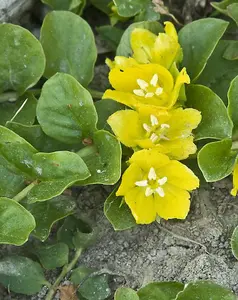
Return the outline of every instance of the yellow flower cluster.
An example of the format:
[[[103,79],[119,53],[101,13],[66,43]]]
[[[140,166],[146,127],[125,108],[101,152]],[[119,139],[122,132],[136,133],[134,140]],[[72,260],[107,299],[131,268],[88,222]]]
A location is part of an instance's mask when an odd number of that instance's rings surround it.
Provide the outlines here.
[[[107,90],[102,98],[111,99],[127,105],[127,109],[118,111],[109,117],[108,122],[116,136],[125,146],[133,148],[135,152],[129,160],[129,166],[122,177],[122,182],[117,192],[117,196],[124,196],[125,201],[130,208],[137,223],[146,224],[153,222],[157,217],[168,219],[174,218],[183,219],[187,216],[190,205],[190,195],[188,191],[196,189],[199,185],[199,181],[192,171],[178,160],[186,159],[190,154],[194,154],[197,150],[193,140],[192,130],[196,128],[201,120],[200,112],[191,108],[182,108],[186,99],[184,84],[190,84],[190,79],[184,67],[180,72],[177,67],[183,56],[178,40],[177,32],[172,23],[165,21],[165,33],[161,33],[157,36],[146,29],[137,28],[131,34],[131,47],[133,51],[133,57],[116,56],[114,61],[106,60],[110,69],[109,80],[114,90]]]

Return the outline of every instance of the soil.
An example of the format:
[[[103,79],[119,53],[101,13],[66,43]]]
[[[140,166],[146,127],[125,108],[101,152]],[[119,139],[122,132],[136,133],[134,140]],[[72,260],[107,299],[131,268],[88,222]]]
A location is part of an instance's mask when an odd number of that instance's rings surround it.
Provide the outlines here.
[[[230,246],[230,238],[233,230],[238,223],[238,199],[230,196],[231,179],[228,178],[214,184],[205,184],[196,192],[192,194],[191,210],[188,217],[185,221],[163,221],[145,226],[138,226],[133,229],[121,232],[115,232],[103,213],[103,204],[112,187],[91,186],[82,188],[78,191],[77,201],[78,212],[92,219],[99,233],[97,242],[82,254],[78,264],[96,268],[102,272],[111,274],[111,286],[113,290],[120,286],[126,286],[137,289],[152,281],[169,281],[173,280],[185,282],[198,279],[210,279],[217,283],[232,289],[238,294],[238,261],[233,257]],[[0,300],[40,300],[45,299],[47,289],[43,288],[41,292],[34,296],[17,295],[13,293],[9,294],[5,289],[0,289]],[[107,78],[107,71],[104,66],[99,65],[96,69],[96,79],[91,86],[104,91],[108,85]],[[193,0],[181,1],[172,1],[179,6],[179,2],[183,12],[187,6],[186,14],[195,19],[194,12],[204,1]],[[20,248],[8,246],[0,246],[0,255],[18,252]],[[46,273],[48,280],[53,282],[60,270]],[[61,284],[69,284],[68,277]],[[55,299],[59,299],[59,295],[56,294]],[[98,42],[102,48],[102,43]]]

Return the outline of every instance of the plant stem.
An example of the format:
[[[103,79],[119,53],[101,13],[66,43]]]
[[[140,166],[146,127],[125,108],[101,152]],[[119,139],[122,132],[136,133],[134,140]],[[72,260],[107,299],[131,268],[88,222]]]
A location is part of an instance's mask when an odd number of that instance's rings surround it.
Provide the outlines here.
[[[73,259],[70,263],[64,266],[60,274],[54,283],[50,288],[46,297],[45,300],[52,300],[53,297],[55,293],[58,288],[59,285],[62,280],[67,274],[69,272],[70,272],[77,262],[81,254],[83,249],[81,247],[79,250],[78,248]]]
[[[103,95],[103,92],[97,91],[98,90],[88,89],[89,93],[91,94],[92,98],[99,99],[101,99]]]
[[[18,96],[16,92],[6,92],[8,93],[1,94],[0,97],[0,103],[3,103],[8,101],[13,102],[17,100]]]
[[[16,200],[14,201],[19,202],[25,198],[28,193],[37,183],[37,181],[35,181],[33,182],[27,186],[20,192],[15,196],[14,195],[13,200]]]

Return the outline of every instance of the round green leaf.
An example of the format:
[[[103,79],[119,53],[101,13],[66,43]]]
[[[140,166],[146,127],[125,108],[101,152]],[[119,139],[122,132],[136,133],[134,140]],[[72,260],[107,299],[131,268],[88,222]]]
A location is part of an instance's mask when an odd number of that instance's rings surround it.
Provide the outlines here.
[[[71,280],[75,285],[79,285],[79,287],[78,291],[82,297],[83,297],[88,300],[100,300],[109,299],[107,298],[111,295],[111,291],[110,288],[108,284],[108,276],[107,274],[95,275],[93,276],[94,269],[91,269],[83,267],[80,267],[73,270],[70,281]]]
[[[87,86],[92,79],[94,66],[97,56],[97,52],[93,33],[87,22],[80,17],[73,13],[65,11],[53,11],[46,16],[42,25],[40,38],[46,57],[46,69],[44,75],[48,78],[52,76],[57,72],[61,72],[70,74],[78,80],[82,85]]]
[[[51,229],[53,225],[58,221],[74,213],[76,208],[76,204],[73,198],[65,195],[61,195],[45,202],[40,202],[28,205],[25,206],[31,213],[34,217],[36,222],[36,227],[32,233],[32,234],[43,242],[48,238]]]
[[[223,55],[224,58],[228,60],[237,60],[238,58],[238,41],[232,41],[234,40],[230,41],[231,42],[226,49]]]
[[[14,102],[5,102],[0,104],[0,110],[1,114],[0,125],[4,125],[9,121],[13,121],[23,124],[27,125],[31,125],[35,122],[36,112],[36,106],[37,102],[36,98],[32,95],[30,95],[24,94],[21,98]]]
[[[147,299],[154,300],[171,300],[175,299],[178,293],[183,290],[184,286],[182,283],[176,282],[154,282],[149,284],[142,288],[138,291],[138,295],[140,300],[149,300]]]
[[[42,0],[42,2],[48,5],[54,10],[66,10],[72,11],[76,13],[81,11],[85,5],[86,4],[85,2],[87,1],[83,0]]]
[[[97,115],[90,93],[85,89],[71,76],[66,74],[59,73],[55,75],[44,84],[40,98],[37,107],[37,118],[43,130],[48,136],[68,144],[74,144],[77,142],[79,145],[83,139],[91,136],[96,129]]]
[[[116,55],[121,56],[125,56],[127,57],[132,56],[132,51],[130,42],[131,32],[136,28],[143,28],[149,30],[155,34],[158,34],[159,32],[163,32],[163,28],[161,24],[159,22],[151,21],[143,21],[145,22],[140,22],[131,24],[125,31],[120,41],[119,45],[117,49]]]
[[[0,244],[11,244],[19,246],[23,244],[27,241],[29,236],[31,232],[35,227],[35,222],[34,218],[29,211],[28,211],[22,206],[18,203],[10,199],[1,196],[0,201]]]
[[[186,286],[184,290],[178,294],[176,300],[193,300],[197,299],[202,300],[236,300],[237,298],[231,291],[221,286],[210,281],[195,281],[197,282],[190,283]]]
[[[134,16],[138,13],[144,8],[146,0],[133,0],[133,2],[126,0],[114,0],[115,5],[117,6],[118,14],[121,16],[126,17],[130,17]]]
[[[96,8],[109,15],[109,14],[113,12],[111,11],[110,6],[111,0],[90,0],[91,4],[96,7]]]
[[[121,38],[124,32],[123,30],[114,26],[109,25],[105,25],[96,28],[97,32],[99,33],[101,38],[105,40],[112,50],[115,51],[117,48]]]
[[[40,262],[44,268],[49,270],[64,266],[64,265],[68,263],[69,249],[67,245],[63,243],[55,243],[57,244],[49,245],[45,245],[41,246],[37,245],[35,249],[33,251],[34,254],[36,254]]]
[[[207,139],[207,138],[216,139],[220,139],[231,138],[232,134],[232,129],[233,125],[228,115],[227,110],[223,102],[213,91],[208,88],[204,86],[198,85],[189,85],[187,88],[187,100],[186,105],[195,109],[201,112],[202,118],[201,122],[196,130],[194,130],[196,140]]]
[[[27,295],[32,295],[40,291],[42,287],[46,282],[46,280],[44,277],[43,271],[39,264],[35,262],[28,258],[20,256],[8,256],[0,260],[0,282],[10,291]]]
[[[204,85],[208,87],[213,91],[227,104],[227,94],[230,84],[231,80],[237,76],[238,72],[238,60],[227,60],[224,55],[229,47],[233,47],[235,45],[236,41],[221,40],[216,47],[209,60],[205,68],[199,78],[197,83]]]
[[[11,24],[0,24],[0,68],[1,72],[0,77],[0,94],[4,92],[13,90],[20,94],[30,87],[36,84],[43,74],[45,67],[45,56],[41,44],[29,31],[19,26]]]
[[[220,2],[211,2],[211,5],[217,10],[222,13],[227,14],[227,10],[226,10],[228,5],[229,5],[236,2],[238,0],[224,0]]]
[[[218,42],[224,33],[229,23],[219,19],[210,18],[206,18],[195,21],[186,25],[180,30],[179,35],[179,41],[182,47],[184,55],[183,64],[187,69],[187,71],[190,76],[192,80],[196,80],[199,76],[205,67],[207,61],[211,55],[215,48]]]
[[[227,8],[228,16],[230,16],[236,23],[238,26],[238,3],[234,3],[230,5]]]
[[[237,153],[231,150],[232,142],[231,140],[221,140],[223,141],[213,142],[206,145],[199,151],[198,156],[198,163],[203,175],[207,182],[214,182],[222,179],[226,177],[232,173],[236,160]]]
[[[114,300],[139,300],[139,297],[135,291],[130,288],[124,288],[122,287],[117,289],[114,296]]]
[[[33,156],[32,161],[32,169],[34,178],[37,178],[39,181],[29,192],[27,195],[27,199],[28,203],[33,203],[39,201],[45,201],[50,199],[61,194],[66,188],[70,186],[77,181],[87,179],[90,175],[90,174],[86,165],[82,159],[76,154],[72,152],[64,151],[57,151],[59,152],[45,153],[38,153]]]
[[[143,10],[135,17],[135,21],[137,22],[144,21],[156,21],[160,19],[160,15],[159,12],[155,11],[155,6],[153,2],[150,1],[152,0],[145,0],[145,2]]]
[[[238,76],[236,76],[231,83],[228,93],[228,111],[229,115],[233,122],[234,127],[233,130],[233,131],[235,135],[238,131],[238,113],[237,115],[238,109]]]
[[[90,172],[91,176],[85,180],[76,183],[76,185],[99,184],[111,185],[116,183],[120,179],[121,173],[121,158],[122,152],[121,147],[119,142],[114,135],[104,130],[100,130],[95,133],[93,139],[93,145],[82,149],[76,154],[80,155],[86,164]]]
[[[234,229],[231,239],[231,244],[232,252],[235,258],[238,260],[238,226]]]
[[[116,230],[126,230],[136,226],[136,223],[134,218],[129,208],[126,204],[123,199],[123,197],[117,197],[116,194],[116,190],[118,189],[118,185],[109,196],[106,200],[104,204],[104,213],[107,218],[112,225],[115,231]]]

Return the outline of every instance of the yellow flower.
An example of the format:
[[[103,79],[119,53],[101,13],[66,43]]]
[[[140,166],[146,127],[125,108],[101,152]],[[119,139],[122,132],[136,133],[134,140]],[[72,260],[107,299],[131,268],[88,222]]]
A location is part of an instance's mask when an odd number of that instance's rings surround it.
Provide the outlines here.
[[[236,164],[233,172],[233,189],[231,190],[231,194],[232,196],[236,196],[237,195],[238,187],[238,164]]]
[[[171,73],[163,66],[156,64],[143,64],[145,65],[134,64],[133,58],[130,62],[131,66],[128,67],[128,61],[122,60],[120,62],[125,67],[121,68],[113,68],[109,74],[109,80],[112,86],[116,90],[108,90],[104,93],[103,98],[112,99],[131,107],[136,107],[140,104],[151,105],[166,109],[170,109],[177,101],[181,87],[184,83],[190,83],[190,79],[184,67],[180,73],[179,73],[175,81]]]
[[[133,52],[133,58],[138,62],[143,64],[152,63],[160,64],[169,70],[174,62],[178,62],[182,60],[182,50],[178,42],[178,36],[176,30],[174,26],[171,22],[165,22],[165,33],[161,33],[157,36],[148,30],[140,28],[134,29],[131,34],[131,45]]]
[[[197,127],[201,120],[201,115],[199,111],[190,108],[186,109],[179,108],[169,111],[161,111],[152,107],[147,107],[141,106],[138,111],[128,110],[124,110],[118,111],[109,117],[108,122],[115,134],[122,143],[128,147],[136,148],[135,147],[147,148],[147,149],[155,147],[162,153],[167,154],[170,158],[179,160],[187,158],[190,154],[194,154],[197,150],[196,146],[193,142],[192,130]]]
[[[154,148],[149,150],[142,150],[134,153],[129,161],[130,165],[123,175],[122,178],[122,182],[116,194],[118,196],[124,196],[125,201],[130,208],[135,219],[138,224],[148,224],[156,220],[154,219],[158,216],[167,220],[172,218],[185,219],[188,213],[190,206],[190,195],[188,191],[196,189],[199,185],[199,179],[195,176],[191,170],[181,163],[177,161],[169,159],[166,155],[159,153],[158,149]]]

